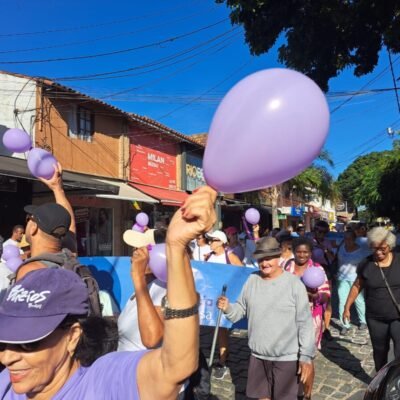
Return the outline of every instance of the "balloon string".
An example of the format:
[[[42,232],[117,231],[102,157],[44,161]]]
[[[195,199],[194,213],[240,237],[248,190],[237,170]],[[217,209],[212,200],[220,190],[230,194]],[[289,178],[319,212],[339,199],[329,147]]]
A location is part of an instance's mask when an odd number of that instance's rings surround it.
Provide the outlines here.
[[[243,223],[246,233],[250,240],[254,240],[253,236],[249,229],[247,222],[244,216],[242,216]]]

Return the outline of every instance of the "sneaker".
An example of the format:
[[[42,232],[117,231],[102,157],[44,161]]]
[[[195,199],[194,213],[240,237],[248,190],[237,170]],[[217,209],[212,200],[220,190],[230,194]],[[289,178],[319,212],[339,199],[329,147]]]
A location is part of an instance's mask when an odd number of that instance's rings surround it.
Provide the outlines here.
[[[367,330],[368,328],[366,323],[361,323],[359,326],[359,330]]]
[[[333,339],[333,338],[329,330],[330,329],[325,329],[325,331],[323,333],[323,338],[327,341],[332,341]]]
[[[214,368],[214,378],[220,380],[221,380],[225,377],[228,372],[228,367],[220,364]]]
[[[345,336],[349,334],[350,329],[346,327],[342,327],[340,331],[340,335]]]

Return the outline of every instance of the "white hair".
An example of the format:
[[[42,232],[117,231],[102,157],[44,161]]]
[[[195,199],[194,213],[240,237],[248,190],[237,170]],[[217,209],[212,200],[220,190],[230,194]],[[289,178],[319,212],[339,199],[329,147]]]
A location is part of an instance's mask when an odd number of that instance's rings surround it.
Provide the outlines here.
[[[393,233],[382,227],[375,227],[369,231],[367,235],[369,248],[370,247],[374,244],[376,244],[380,245],[381,243],[385,243],[389,246],[391,250],[396,246],[396,237]]]

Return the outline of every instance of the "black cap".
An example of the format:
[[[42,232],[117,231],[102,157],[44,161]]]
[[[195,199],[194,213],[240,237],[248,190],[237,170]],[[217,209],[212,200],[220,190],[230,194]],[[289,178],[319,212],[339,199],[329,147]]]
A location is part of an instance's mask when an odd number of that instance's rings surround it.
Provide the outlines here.
[[[65,208],[60,205],[56,203],[47,203],[39,206],[29,205],[24,207],[24,210],[27,214],[32,215],[34,221],[42,231],[57,238],[63,237],[69,230],[71,222],[71,217],[69,213]]]

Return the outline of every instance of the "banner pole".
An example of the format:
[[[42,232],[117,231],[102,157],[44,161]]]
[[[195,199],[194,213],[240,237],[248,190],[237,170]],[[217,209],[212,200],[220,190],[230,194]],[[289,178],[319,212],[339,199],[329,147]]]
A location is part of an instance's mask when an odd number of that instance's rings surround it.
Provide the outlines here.
[[[223,310],[219,309],[217,318],[216,327],[215,327],[210,356],[208,365],[210,369],[213,363],[215,350],[215,349],[217,341],[219,328],[220,323],[222,315],[222,311]],[[227,288],[227,284],[224,284],[222,288],[221,296],[225,296]]]

